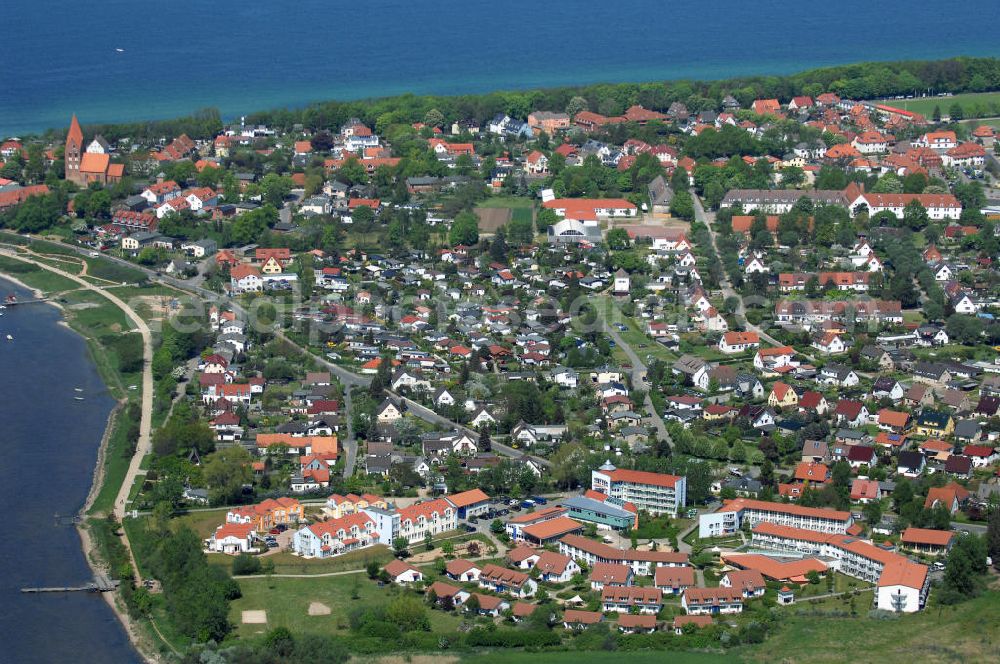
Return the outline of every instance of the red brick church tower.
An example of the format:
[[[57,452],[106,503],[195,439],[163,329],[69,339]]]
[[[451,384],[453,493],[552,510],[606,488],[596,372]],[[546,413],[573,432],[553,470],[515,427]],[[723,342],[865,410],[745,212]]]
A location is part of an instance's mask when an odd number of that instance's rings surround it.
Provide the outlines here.
[[[74,113],[67,135],[64,154],[65,170],[65,179],[81,185],[85,184],[84,179],[81,175],[80,170],[82,156],[84,149],[83,140],[83,132]]]

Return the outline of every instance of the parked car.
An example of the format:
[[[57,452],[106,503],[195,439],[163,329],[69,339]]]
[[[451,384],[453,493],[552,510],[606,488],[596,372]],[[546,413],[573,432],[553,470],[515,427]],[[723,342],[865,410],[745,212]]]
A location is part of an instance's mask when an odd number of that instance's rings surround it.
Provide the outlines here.
[[[541,496],[531,496],[530,499],[535,503],[541,505],[545,505],[549,501],[545,498]]]
[[[476,527],[468,524],[464,525],[464,530],[467,532],[474,532],[478,529]]]

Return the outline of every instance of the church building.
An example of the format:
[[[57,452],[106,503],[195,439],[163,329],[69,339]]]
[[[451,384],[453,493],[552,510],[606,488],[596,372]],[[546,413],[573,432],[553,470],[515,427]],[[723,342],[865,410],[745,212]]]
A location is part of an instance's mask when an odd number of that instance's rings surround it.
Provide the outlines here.
[[[88,186],[92,182],[97,182],[103,185],[118,183],[122,178],[124,173],[124,165],[111,163],[109,154],[89,151],[85,149],[83,133],[76,116],[74,115],[67,135],[64,152],[65,172],[65,179],[84,187]]]

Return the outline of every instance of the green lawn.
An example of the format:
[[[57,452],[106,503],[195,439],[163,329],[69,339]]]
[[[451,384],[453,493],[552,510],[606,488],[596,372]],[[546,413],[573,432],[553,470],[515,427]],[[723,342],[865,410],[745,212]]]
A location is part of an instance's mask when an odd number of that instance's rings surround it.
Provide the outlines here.
[[[487,208],[524,208],[531,209],[534,204],[534,200],[530,198],[510,196],[501,196],[490,196],[478,204],[478,207]]]
[[[891,100],[880,103],[910,111],[920,113],[930,118],[936,105],[943,115],[948,115],[950,107],[954,104],[959,103],[967,116],[973,106],[981,105],[987,107],[991,104],[1000,104],[1000,93],[996,92],[989,93],[976,93],[960,94],[949,97],[934,97],[900,100]]]
[[[75,289],[80,286],[74,281],[42,269],[5,256],[0,256],[0,273],[6,273],[23,282],[32,288],[38,289],[45,293]]]
[[[784,613],[778,627],[766,643],[739,652],[749,661],[770,663],[777,660],[775,654],[780,652],[780,661],[803,663],[834,663],[857,658],[861,651],[860,661],[877,662],[881,664],[922,662],[977,662],[1000,661],[1000,594],[994,591],[959,605],[950,607],[939,607],[932,605],[923,611],[893,619],[879,620],[868,617],[871,593],[862,593],[856,599],[857,617],[838,617],[826,612],[850,610],[850,605],[839,599],[794,605]],[[845,647],[852,649],[845,654]]]
[[[106,452],[104,469],[105,475],[101,488],[91,508],[90,513],[105,513],[111,511],[119,489],[129,466],[131,457],[126,436],[128,428],[121,411],[115,419]]]
[[[672,651],[625,651],[617,653],[610,653],[602,651],[588,651],[578,652],[574,651],[534,653],[521,651],[496,651],[466,655],[459,661],[480,664],[607,664],[613,662],[626,662],[630,664],[704,664],[722,662],[735,664],[741,661],[740,657],[733,656],[731,652],[724,655],[694,652]]]
[[[306,632],[333,635],[342,635],[348,633],[348,617],[353,608],[374,606],[387,603],[403,591],[395,586],[380,587],[361,573],[312,579],[284,578],[237,578],[243,593],[242,597],[231,604],[230,619],[236,627],[236,636],[247,637],[282,625],[299,634]],[[428,611],[432,629],[437,632],[453,633],[462,620],[456,615],[436,610]],[[267,612],[267,625],[242,624],[242,612],[246,610],[263,610]],[[330,615],[308,616],[308,607],[313,602],[322,603],[331,609]],[[391,650],[392,644],[386,644],[386,649]]]

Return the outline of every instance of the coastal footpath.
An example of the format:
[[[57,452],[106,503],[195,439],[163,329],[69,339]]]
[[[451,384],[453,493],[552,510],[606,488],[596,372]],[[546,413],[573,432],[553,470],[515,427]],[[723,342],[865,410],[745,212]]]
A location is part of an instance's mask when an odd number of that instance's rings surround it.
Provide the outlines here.
[[[122,311],[135,326],[142,338],[143,356],[141,411],[138,443],[114,503],[114,515],[119,520],[124,519],[129,492],[141,470],[142,460],[150,451],[153,392],[153,378],[151,369],[153,350],[152,333],[147,323],[118,296],[75,275],[31,257],[33,252],[26,256],[6,248],[0,248],[0,255],[32,265],[79,284],[82,289],[100,294]],[[82,519],[93,503],[106,477],[101,470],[105,461],[107,443],[114,420],[121,409],[121,404],[110,415],[98,456],[95,483],[81,512],[81,519],[77,527],[81,539],[85,557],[95,573],[100,571],[94,561],[96,546]],[[116,602],[113,594],[105,593],[105,598],[127,631],[134,645],[138,648],[144,643],[139,636],[138,627]],[[122,542],[128,551],[136,580],[141,578],[127,535],[123,528],[121,536]],[[149,661],[157,661],[154,654],[140,650],[141,654]]]

